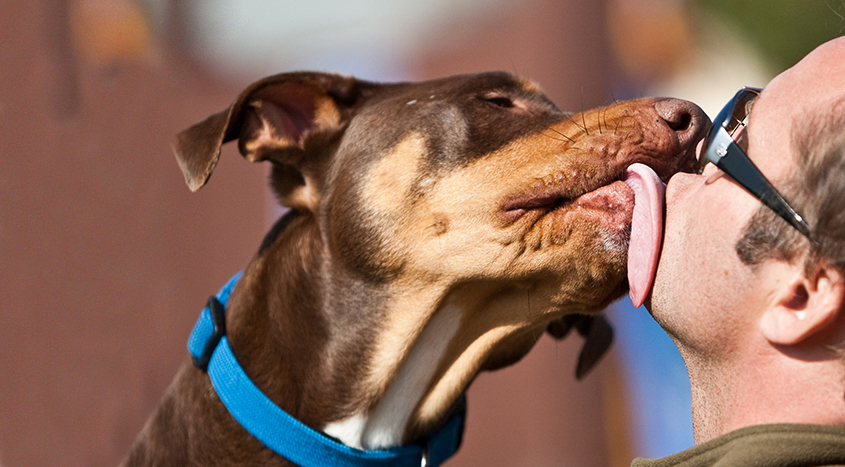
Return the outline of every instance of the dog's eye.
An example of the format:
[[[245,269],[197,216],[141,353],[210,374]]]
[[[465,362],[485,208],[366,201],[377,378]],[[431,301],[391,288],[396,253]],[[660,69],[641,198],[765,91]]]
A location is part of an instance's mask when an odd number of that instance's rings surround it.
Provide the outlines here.
[[[493,95],[481,96],[481,99],[492,104],[502,108],[513,108],[514,104],[513,100],[505,96],[496,94],[497,95]]]

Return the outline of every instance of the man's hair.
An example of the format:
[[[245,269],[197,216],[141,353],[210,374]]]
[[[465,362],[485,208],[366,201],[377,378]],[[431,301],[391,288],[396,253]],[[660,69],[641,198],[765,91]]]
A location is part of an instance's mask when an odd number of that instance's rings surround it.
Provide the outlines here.
[[[841,271],[845,271],[845,98],[840,98],[829,107],[820,111],[808,112],[793,123],[791,131],[791,152],[796,163],[796,170],[789,175],[784,186],[778,188],[809,224],[814,245],[770,209],[762,204],[749,222],[735,248],[739,257],[745,264],[754,266],[768,259],[777,259],[793,262],[804,257],[807,274],[822,257]]]

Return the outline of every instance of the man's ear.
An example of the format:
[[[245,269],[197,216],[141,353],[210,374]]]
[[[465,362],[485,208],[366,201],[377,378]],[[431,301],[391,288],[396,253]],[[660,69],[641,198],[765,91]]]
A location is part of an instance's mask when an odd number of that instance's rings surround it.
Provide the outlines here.
[[[283,169],[285,180],[302,186],[284,187],[286,194],[295,198],[297,193],[308,193],[314,197],[314,187],[308,185],[313,174],[307,170],[319,164],[308,157],[321,151],[306,151],[307,143],[320,135],[320,141],[329,141],[332,135],[343,129],[351,117],[352,110],[373,85],[336,74],[299,72],[275,75],[254,83],[244,90],[229,108],[216,114],[178,134],[173,143],[173,149],[190,191],[196,191],[208,181],[219,159],[221,146],[225,143],[237,139],[240,153],[251,162],[270,160]],[[313,200],[299,200],[301,204],[311,205]],[[298,207],[296,200],[289,200],[291,207]]]
[[[845,303],[845,284],[842,273],[829,263],[821,260],[807,277],[802,265],[793,266],[782,264],[787,278],[776,292],[774,299],[758,320],[758,328],[767,340],[775,344],[788,345],[795,345],[830,326],[842,312],[842,308]]]

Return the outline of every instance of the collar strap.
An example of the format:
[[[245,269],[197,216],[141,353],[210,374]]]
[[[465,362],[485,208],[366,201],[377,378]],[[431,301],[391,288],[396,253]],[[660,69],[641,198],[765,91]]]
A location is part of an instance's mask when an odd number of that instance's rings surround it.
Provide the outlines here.
[[[220,291],[217,295],[210,298],[208,304],[203,310],[189,338],[188,347],[196,367],[207,372],[217,394],[233,417],[251,434],[275,453],[303,467],[325,467],[330,466],[353,467],[436,467],[453,455],[460,447],[464,426],[466,407],[463,397],[456,413],[442,428],[426,438],[420,444],[410,444],[385,450],[362,450],[346,446],[308,427],[285,412],[275,404],[255,386],[238,363],[226,339],[224,312],[230,293],[243,273],[237,273]]]

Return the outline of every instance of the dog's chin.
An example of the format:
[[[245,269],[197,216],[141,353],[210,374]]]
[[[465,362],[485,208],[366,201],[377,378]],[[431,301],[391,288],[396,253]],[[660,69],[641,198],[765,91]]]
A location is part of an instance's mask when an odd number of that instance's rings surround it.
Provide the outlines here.
[[[634,191],[624,182],[618,181],[581,195],[568,204],[547,213],[541,223],[549,230],[550,243],[562,247],[558,267],[569,274],[575,273],[579,279],[568,275],[561,291],[569,309],[577,308],[581,313],[597,313],[629,290],[626,276],[632,221],[634,213]]]

